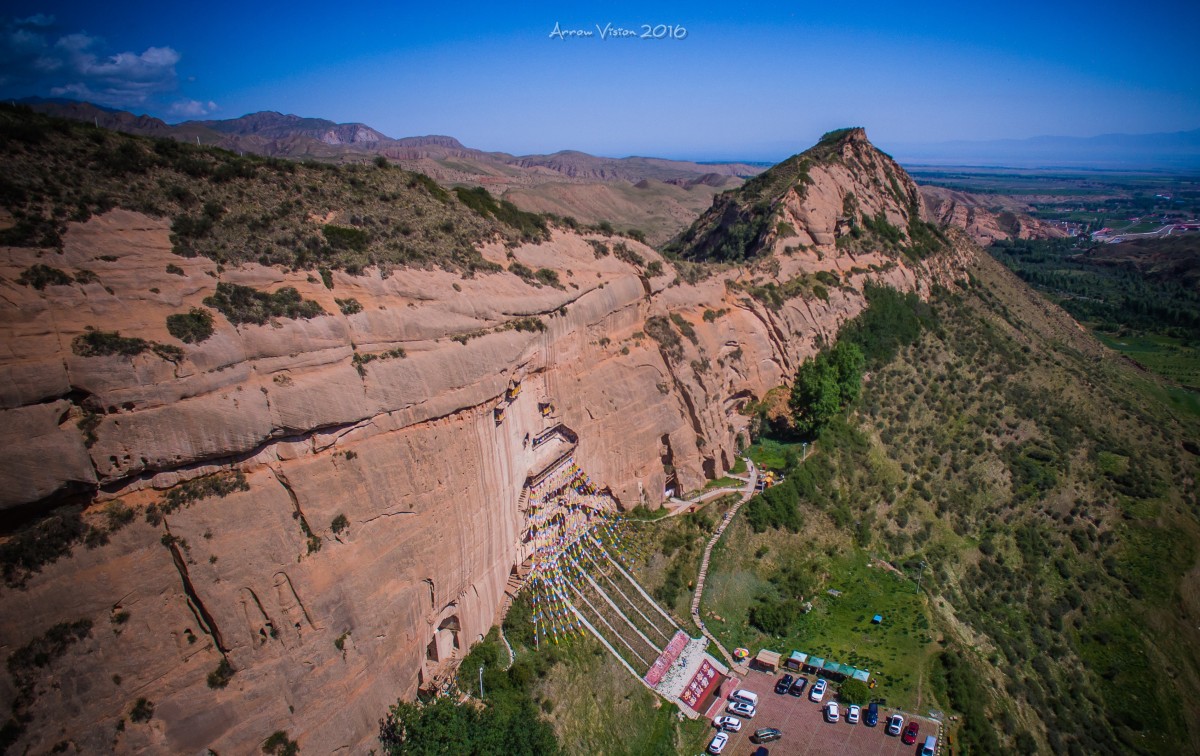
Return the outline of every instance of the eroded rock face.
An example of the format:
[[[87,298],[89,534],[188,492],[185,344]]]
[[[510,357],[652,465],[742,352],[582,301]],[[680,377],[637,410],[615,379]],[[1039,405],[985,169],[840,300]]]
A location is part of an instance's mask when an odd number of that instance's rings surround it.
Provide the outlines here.
[[[140,517],[94,550],[82,546],[0,595],[0,647],[10,653],[58,622],[91,619],[92,633],[39,672],[22,745],[39,752],[68,739],[86,751],[251,753],[273,731],[284,729],[308,752],[369,749],[387,704],[412,694],[438,663],[464,652],[492,626],[510,571],[520,559],[520,492],[539,461],[528,438],[559,422],[579,434],[575,460],[625,507],[662,502],[670,457],[680,489],[692,491],[730,466],[748,421],[736,410],[790,378],[797,365],[862,309],[868,279],[919,292],[956,275],[956,257],[915,265],[874,252],[843,256],[824,236],[837,222],[820,208],[842,208],[842,197],[813,198],[811,207],[794,207],[794,219],[811,246],[753,268],[730,269],[692,285],[677,282],[669,263],[657,277],[566,232],[510,253],[528,268],[556,270],[562,287],[536,286],[509,272],[465,278],[446,271],[403,270],[388,277],[334,273],[332,291],[307,274],[253,266],[218,272],[215,262],[172,255],[167,223],[120,209],[70,228],[63,253],[0,249],[1,427],[8,453],[0,470],[0,508],[51,506],[56,492],[91,491],[90,520],[119,505],[141,512],[175,484],[217,471],[242,471],[249,489],[185,505],[151,526]],[[166,329],[166,316],[197,306],[220,279],[268,290],[291,284],[331,315],[237,328],[217,314],[215,335],[199,344],[182,346]],[[90,327],[182,347],[186,356],[176,364],[154,355],[87,357],[74,354],[71,341]],[[746,293],[755,282],[785,282],[819,269],[835,273],[841,285],[827,287],[828,301],[808,294],[769,308]],[[33,290],[14,282],[33,263],[94,271],[99,281]],[[141,696],[156,704],[151,722],[115,728]],[[648,337],[648,320],[670,316],[677,346]],[[205,680],[225,656],[237,672],[225,688],[210,688]],[[342,316],[335,299],[356,298],[363,311]],[[652,249],[624,240],[648,264],[662,259]],[[545,330],[516,330],[512,324],[533,316]],[[508,264],[506,249],[488,248],[486,257]],[[0,695],[8,706],[17,692],[7,680]],[[507,402],[506,389],[520,381],[520,397]],[[882,208],[900,226],[899,203]],[[350,527],[333,532],[340,514]]]
[[[985,206],[986,197],[934,186],[923,186],[919,189],[926,204],[928,218],[942,226],[952,226],[965,230],[979,245],[989,245],[996,241],[1015,238],[1024,239],[1043,239],[1060,238],[1068,235],[1065,230],[1028,215],[1032,208],[1005,197],[991,198],[1003,204],[996,206]]]

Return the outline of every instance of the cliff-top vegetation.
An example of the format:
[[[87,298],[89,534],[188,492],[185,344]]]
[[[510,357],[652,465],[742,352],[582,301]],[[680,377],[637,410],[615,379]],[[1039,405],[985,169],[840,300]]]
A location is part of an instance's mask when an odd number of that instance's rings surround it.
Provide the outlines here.
[[[240,155],[213,147],[129,135],[38,114],[24,107],[0,106],[0,160],[6,167],[0,178],[0,206],[12,214],[12,226],[0,231],[0,245],[60,248],[67,221],[83,221],[114,208],[124,208],[171,221],[173,249],[182,256],[204,256],[225,264],[254,262],[294,269],[342,269],[354,274],[367,267],[440,266],[468,273],[498,269],[480,256],[476,245],[491,238],[511,243],[545,238],[548,226],[544,217],[522,212],[479,191],[451,193],[423,175],[372,163],[340,165]],[[40,269],[30,274],[29,284],[38,288],[57,282]]]

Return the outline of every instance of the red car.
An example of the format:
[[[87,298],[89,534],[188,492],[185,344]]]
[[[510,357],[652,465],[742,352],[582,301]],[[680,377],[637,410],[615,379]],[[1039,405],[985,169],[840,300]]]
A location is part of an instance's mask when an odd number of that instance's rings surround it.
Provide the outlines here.
[[[911,721],[905,730],[902,737],[902,741],[904,744],[911,745],[915,743],[919,729],[919,724],[915,721]]]

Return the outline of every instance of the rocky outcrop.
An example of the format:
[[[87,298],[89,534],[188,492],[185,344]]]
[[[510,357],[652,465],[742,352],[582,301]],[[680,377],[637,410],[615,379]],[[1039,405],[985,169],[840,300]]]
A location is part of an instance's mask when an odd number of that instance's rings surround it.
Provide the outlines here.
[[[957,227],[967,232],[976,243],[986,247],[995,241],[1015,238],[1024,239],[1045,239],[1066,237],[1066,230],[1030,216],[1031,207],[986,206],[984,197],[964,192],[926,185],[919,187],[927,208],[926,217],[943,227]],[[1011,199],[1004,198],[1011,205]]]
[[[528,439],[560,422],[578,433],[575,460],[625,507],[659,504],[668,483],[667,456],[679,488],[693,490],[730,467],[748,423],[738,410],[780,383],[865,306],[862,289],[869,280],[924,293],[935,281],[955,278],[965,251],[916,264],[893,252],[837,249],[837,217],[851,188],[863,208],[903,222],[901,199],[881,197],[850,166],[813,170],[807,199],[786,206],[796,239],[771,241],[780,254],[688,284],[650,248],[624,239],[630,254],[613,251],[617,240],[555,231],[548,243],[482,250],[494,262],[556,271],[559,285],[540,285],[508,272],[467,277],[438,269],[332,275],[332,291],[308,273],[252,265],[222,270],[210,260],[172,255],[168,222],[119,209],[69,228],[63,251],[0,249],[0,369],[5,375],[0,414],[8,454],[0,470],[1,507],[26,518],[43,515],[70,493],[87,492],[86,523],[109,523],[109,514],[132,509],[140,516],[93,549],[81,546],[0,593],[0,647],[11,653],[59,622],[89,619],[92,632],[45,666],[20,704],[30,717],[20,745],[41,752],[66,738],[84,751],[250,753],[275,730],[287,730],[306,752],[365,751],[373,743],[380,714],[488,631],[516,562],[523,521],[517,506],[524,482],[540,463]],[[236,327],[218,314],[214,335],[199,344],[181,344],[167,332],[166,317],[201,305],[220,280],[270,290],[289,285],[333,315]],[[148,351],[132,356],[80,356],[71,345],[89,327],[181,347],[185,356],[172,362]],[[94,272],[96,281],[32,289],[15,282],[34,263]],[[241,473],[245,484],[167,504],[165,492],[192,490],[211,473]],[[156,704],[152,720],[116,727],[139,697]],[[837,282],[818,290],[790,284],[820,271]],[[235,671],[225,688],[208,677],[224,661]],[[355,299],[362,311],[342,315],[337,300]],[[767,284],[787,292],[774,300],[760,296]],[[19,692],[5,683],[0,698],[11,704]]]

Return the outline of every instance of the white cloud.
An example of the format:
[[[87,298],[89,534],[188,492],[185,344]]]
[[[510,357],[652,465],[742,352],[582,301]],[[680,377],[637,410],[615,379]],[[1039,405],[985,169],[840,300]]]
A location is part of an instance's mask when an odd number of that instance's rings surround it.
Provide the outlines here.
[[[132,50],[114,52],[106,49],[102,39],[83,31],[51,36],[46,35],[56,20],[47,14],[37,14],[18,20],[0,20],[0,68],[4,75],[5,95],[40,94],[75,97],[114,107],[168,107],[166,98],[175,93],[170,111],[182,115],[202,115],[216,108],[214,103],[178,97],[180,83],[176,68],[182,56],[176,49],[165,45],[149,46],[140,52]]]
[[[15,26],[49,27],[55,23],[55,16],[41,13],[37,13],[28,17],[14,21]]]
[[[195,100],[180,100],[170,105],[170,113],[182,117],[195,118],[208,115],[218,109],[217,105],[214,101],[203,102]]]
[[[64,36],[57,41],[55,47],[60,48],[69,52],[81,52],[92,45],[96,40],[96,38],[83,32],[79,32]]]

